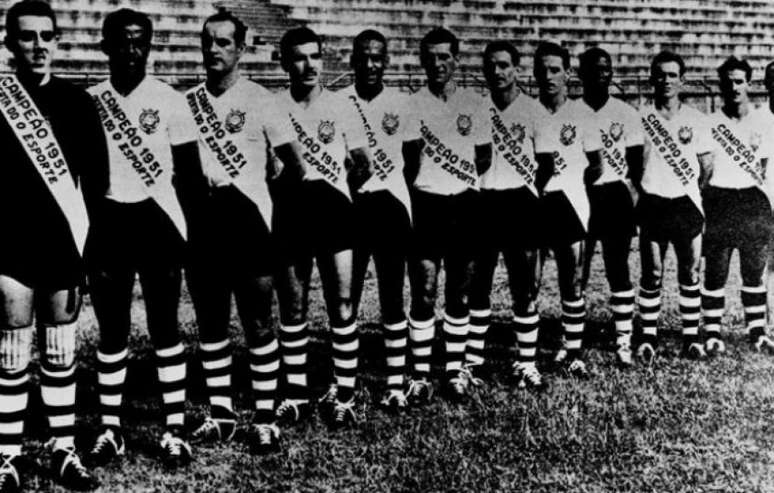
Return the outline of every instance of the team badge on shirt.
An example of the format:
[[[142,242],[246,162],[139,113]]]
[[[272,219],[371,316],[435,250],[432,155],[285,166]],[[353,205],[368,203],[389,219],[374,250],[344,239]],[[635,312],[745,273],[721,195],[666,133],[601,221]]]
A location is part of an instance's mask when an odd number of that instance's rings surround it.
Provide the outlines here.
[[[509,129],[511,136],[517,143],[521,144],[524,140],[526,133],[524,125],[520,124],[513,124]]]
[[[758,148],[759,148],[762,141],[762,136],[761,134],[757,132],[753,132],[750,137],[749,144],[753,152],[757,152]]]
[[[469,135],[471,131],[472,127],[472,119],[470,115],[459,114],[456,121],[457,125],[457,129],[460,135],[465,136]]]
[[[155,132],[158,128],[160,121],[159,110],[143,109],[139,117],[138,123],[141,129],[147,134],[151,134]]]
[[[240,132],[243,128],[246,120],[245,113],[236,109],[232,109],[227,115],[225,121],[225,126],[227,130],[231,133],[236,133]]]
[[[387,135],[394,135],[396,132],[400,124],[398,115],[393,113],[385,113],[381,122],[382,128]]]
[[[575,126],[570,124],[563,124],[560,133],[559,139],[562,144],[566,146],[572,145],[574,142],[577,134]]]
[[[678,131],[678,138],[682,144],[686,144],[690,143],[693,137],[693,129],[687,126],[682,126]]]
[[[610,127],[609,132],[610,137],[615,141],[618,142],[623,134],[623,124],[619,122],[613,122]]]
[[[327,120],[322,120],[318,127],[318,137],[321,142],[325,144],[330,144],[334,139],[335,135],[335,131],[334,122]]]

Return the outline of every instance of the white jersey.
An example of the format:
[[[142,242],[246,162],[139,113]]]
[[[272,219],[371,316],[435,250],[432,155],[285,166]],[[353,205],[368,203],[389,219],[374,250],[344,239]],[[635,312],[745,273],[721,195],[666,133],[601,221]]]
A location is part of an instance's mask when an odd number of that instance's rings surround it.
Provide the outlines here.
[[[545,112],[539,102],[525,94],[519,94],[503,111],[499,110],[491,100],[487,101],[489,118],[491,126],[493,152],[492,165],[480,178],[481,189],[499,190],[514,189],[526,186],[536,195],[535,178],[537,167],[534,144],[538,120],[542,118]]]
[[[641,108],[640,115],[645,142],[644,170],[641,187],[648,193],[666,198],[690,197],[701,211],[703,211],[699,190],[700,163],[697,156],[713,151],[707,116],[694,108],[681,103],[680,108],[671,119],[666,119],[652,104]]]
[[[203,171],[211,186],[217,187],[233,184],[256,204],[267,225],[271,225],[272,203],[267,186],[267,158],[268,146],[277,147],[294,140],[295,136],[286,117],[287,112],[278,98],[261,86],[244,78],[240,78],[229,88],[217,97],[211,94],[203,83],[188,91],[186,97],[190,109],[193,113],[195,123],[199,130],[198,135],[199,149]]]
[[[112,200],[125,203],[134,203],[152,197],[170,217],[182,235],[186,236],[185,221],[172,184],[173,171],[172,146],[197,141],[196,129],[188,111],[184,96],[168,85],[150,76],[146,76],[136,88],[127,96],[120,95],[108,80],[88,89],[96,102],[107,110],[107,117],[103,121],[109,153],[109,186],[106,196]]]
[[[628,164],[625,157],[627,147],[640,146],[644,145],[644,138],[642,132],[642,127],[637,110],[628,104],[618,99],[610,97],[603,107],[595,112],[585,101],[581,103],[594,113],[596,119],[594,121],[602,143],[602,176],[593,184],[600,185],[625,180],[628,173]]]
[[[359,123],[363,128],[367,138],[374,170],[371,178],[361,187],[360,192],[388,191],[404,204],[409,214],[411,210],[407,184],[403,173],[404,165],[402,150],[404,141],[419,140],[419,130],[410,110],[411,98],[394,88],[384,87],[381,93],[369,102],[359,97],[353,84],[338,93],[346,97],[359,116]]]
[[[344,165],[348,152],[357,148],[366,148],[368,143],[358,115],[350,102],[343,95],[323,89],[316,99],[306,109],[293,99],[289,89],[280,95],[284,102],[293,134],[302,147],[302,156],[307,168],[305,179],[310,181],[324,180],[351,199]]]
[[[545,187],[545,192],[561,191],[565,193],[584,227],[588,226],[590,208],[583,178],[585,169],[589,166],[586,153],[599,151],[603,146],[596,128],[588,123],[594,121],[594,114],[590,109],[579,101],[567,99],[564,104],[553,113],[544,108],[544,115],[538,124],[535,150],[537,154],[552,153],[554,161],[554,172]]]
[[[413,186],[419,190],[440,195],[455,195],[470,189],[478,190],[479,185],[478,174],[475,162],[475,146],[489,144],[491,140],[491,127],[484,102],[473,90],[459,87],[445,101],[432,94],[426,86],[410,98],[424,142],[418,173]]]

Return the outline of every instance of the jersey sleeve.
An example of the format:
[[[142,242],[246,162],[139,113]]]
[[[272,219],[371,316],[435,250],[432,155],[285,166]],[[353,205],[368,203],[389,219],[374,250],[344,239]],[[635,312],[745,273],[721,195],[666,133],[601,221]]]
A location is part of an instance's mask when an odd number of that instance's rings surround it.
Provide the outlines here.
[[[196,142],[198,139],[197,129],[192,115],[188,108],[183,95],[172,91],[165,103],[168,107],[169,111],[168,133],[171,145],[176,146],[191,142]]]

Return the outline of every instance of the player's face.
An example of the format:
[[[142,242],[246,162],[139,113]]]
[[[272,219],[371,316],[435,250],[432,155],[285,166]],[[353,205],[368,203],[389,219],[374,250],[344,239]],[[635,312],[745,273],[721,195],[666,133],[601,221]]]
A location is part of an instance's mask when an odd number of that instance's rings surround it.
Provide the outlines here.
[[[442,43],[438,44],[427,44],[426,51],[423,56],[422,63],[424,69],[429,83],[433,84],[444,85],[450,81],[456,68],[457,58],[452,52],[451,43]]]
[[[357,82],[362,85],[373,86],[382,86],[383,76],[387,63],[386,48],[382,42],[377,40],[369,40],[359,44],[354,51],[352,57],[352,64]]]
[[[244,44],[236,44],[234,37],[236,27],[231,21],[216,21],[205,24],[201,37],[201,44],[204,66],[208,72],[229,73],[235,68],[244,50]]]
[[[518,72],[518,67],[514,65],[511,54],[506,51],[495,51],[485,57],[483,71],[488,85],[492,91],[501,91],[508,90],[513,86],[516,81]]]
[[[557,94],[564,90],[567,83],[568,75],[563,63],[562,57],[557,55],[547,55],[539,58],[534,69],[536,79],[541,92],[550,95]]]
[[[319,84],[319,78],[322,66],[322,57],[319,46],[316,42],[311,42],[291,47],[289,53],[290,60],[286,64],[286,69],[293,84],[314,87]]]
[[[745,72],[742,70],[732,70],[726,72],[724,76],[720,78],[720,87],[723,98],[726,103],[740,104],[748,102],[749,81],[747,81]]]
[[[661,97],[668,98],[676,97],[679,93],[684,79],[680,73],[680,67],[678,63],[669,61],[656,65],[651,76],[651,83],[653,84],[656,95]]]
[[[129,76],[144,73],[150,51],[151,43],[149,34],[142,26],[135,24],[129,24],[122,27],[112,34],[109,40],[106,40],[105,50],[109,58],[110,62],[111,70],[118,71],[120,74]]]
[[[605,56],[599,56],[596,60],[585,66],[582,75],[584,86],[590,89],[608,89],[612,78],[612,67],[610,62]]]
[[[55,33],[52,19],[45,16],[24,15],[18,18],[18,29],[14,39],[9,39],[9,48],[14,55],[17,64],[20,70],[40,75],[50,74],[54,51],[57,46],[57,37]]]

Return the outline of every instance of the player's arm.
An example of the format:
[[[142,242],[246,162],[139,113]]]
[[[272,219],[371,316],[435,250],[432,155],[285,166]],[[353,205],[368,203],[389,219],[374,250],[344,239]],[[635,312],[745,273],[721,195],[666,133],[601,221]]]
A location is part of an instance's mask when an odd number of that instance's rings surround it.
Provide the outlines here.
[[[535,158],[538,165],[535,177],[535,186],[541,194],[554,172],[555,164],[553,154],[548,152],[535,153]]]
[[[491,166],[493,153],[491,144],[487,143],[482,145],[476,145],[474,151],[474,155],[476,167],[477,171],[479,175],[483,175]]]
[[[298,142],[293,141],[278,146],[274,148],[274,155],[269,163],[269,176],[277,177],[292,182],[300,182],[306,174],[306,168],[303,160],[301,147]]]
[[[587,187],[591,187],[602,175],[603,170],[602,167],[602,149],[585,153],[588,161],[588,165],[584,171],[584,183]]]
[[[197,141],[193,141],[171,146],[174,175],[173,182],[182,209],[189,224],[202,213],[209,190],[209,184],[203,173]]]
[[[707,186],[714,170],[714,154],[711,152],[705,152],[697,155],[700,166],[699,186],[702,190]]]
[[[348,172],[347,177],[348,184],[352,190],[357,190],[373,175],[373,169],[370,155],[366,147],[358,147],[350,150],[349,155],[349,159],[345,160],[345,166]]]
[[[641,182],[644,170],[644,145],[636,145],[634,146],[627,146],[625,150],[625,157],[628,168],[627,178],[629,178],[632,184],[639,193],[642,193]]]
[[[419,170],[421,153],[425,142],[421,138],[403,142],[402,151],[404,162],[404,176],[410,187],[417,177]]]

